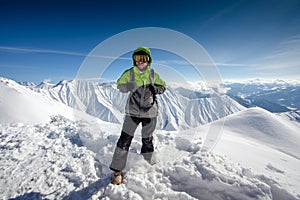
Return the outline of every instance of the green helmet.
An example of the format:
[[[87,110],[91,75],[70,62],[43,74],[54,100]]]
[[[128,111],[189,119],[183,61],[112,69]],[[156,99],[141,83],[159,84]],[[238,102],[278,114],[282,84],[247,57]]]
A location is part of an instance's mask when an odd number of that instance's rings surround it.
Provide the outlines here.
[[[132,57],[133,60],[135,54],[136,55],[148,55],[149,57],[149,63],[153,62],[152,61],[151,54],[151,52],[149,48],[144,46],[142,46],[138,47],[138,48],[134,50]],[[134,63],[134,60],[133,61]]]

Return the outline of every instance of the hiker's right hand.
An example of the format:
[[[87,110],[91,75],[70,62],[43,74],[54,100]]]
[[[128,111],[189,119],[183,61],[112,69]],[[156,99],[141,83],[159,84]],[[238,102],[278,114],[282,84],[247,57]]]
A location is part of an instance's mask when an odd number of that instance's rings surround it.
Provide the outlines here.
[[[130,82],[126,84],[126,88],[128,92],[132,92],[135,91],[136,87],[136,84],[134,82]]]

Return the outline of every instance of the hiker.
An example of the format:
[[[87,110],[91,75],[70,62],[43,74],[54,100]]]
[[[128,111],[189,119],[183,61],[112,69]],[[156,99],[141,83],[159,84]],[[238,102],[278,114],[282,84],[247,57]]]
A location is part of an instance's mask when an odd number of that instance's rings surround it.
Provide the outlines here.
[[[123,173],[122,171],[126,165],[129,148],[137,127],[141,122],[142,126],[142,144],[141,153],[146,161],[150,164],[153,164],[152,155],[154,150],[153,141],[153,133],[156,127],[158,111],[158,106],[155,95],[164,93],[166,89],[166,84],[160,77],[158,73],[151,69],[152,58],[150,49],[142,46],[135,49],[132,56],[133,62],[133,67],[125,71],[117,81],[117,87],[119,91],[125,93],[130,92],[125,109],[125,117],[121,133],[117,143],[110,167],[113,171],[112,184],[120,184],[123,180]]]

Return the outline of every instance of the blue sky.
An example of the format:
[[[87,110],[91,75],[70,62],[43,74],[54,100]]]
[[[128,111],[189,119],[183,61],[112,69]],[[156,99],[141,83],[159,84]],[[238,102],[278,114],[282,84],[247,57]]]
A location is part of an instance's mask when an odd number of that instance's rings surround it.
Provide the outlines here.
[[[0,76],[10,78],[17,81],[30,81],[38,83],[44,80],[50,80],[55,83],[63,79],[73,79],[86,56],[101,42],[114,35],[127,30],[144,27],[159,27],[171,29],[185,34],[198,42],[206,50],[218,67],[222,79],[249,79],[256,78],[279,79],[300,79],[300,0],[240,0],[235,1],[227,0],[209,0],[205,1],[199,0],[188,0],[176,2],[170,1],[111,1],[107,0],[101,1],[61,1],[55,0],[31,1],[1,0],[0,13]],[[188,69],[189,70],[190,66],[180,65],[180,58],[154,50],[153,59],[159,61],[169,61],[171,66]],[[107,78],[116,79],[124,69],[131,66],[132,62],[128,59],[123,59],[123,62],[115,62],[113,67],[107,73]],[[131,58],[129,54],[125,54],[124,58]]]

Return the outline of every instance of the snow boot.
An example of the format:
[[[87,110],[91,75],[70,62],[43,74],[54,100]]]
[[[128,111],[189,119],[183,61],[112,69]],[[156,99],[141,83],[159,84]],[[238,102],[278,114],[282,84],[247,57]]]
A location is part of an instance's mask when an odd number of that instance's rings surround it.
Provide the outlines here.
[[[157,163],[153,160],[145,160],[151,165],[155,165]]]
[[[123,179],[124,175],[123,172],[114,172],[112,178],[111,183],[115,185],[118,185],[123,183]]]

